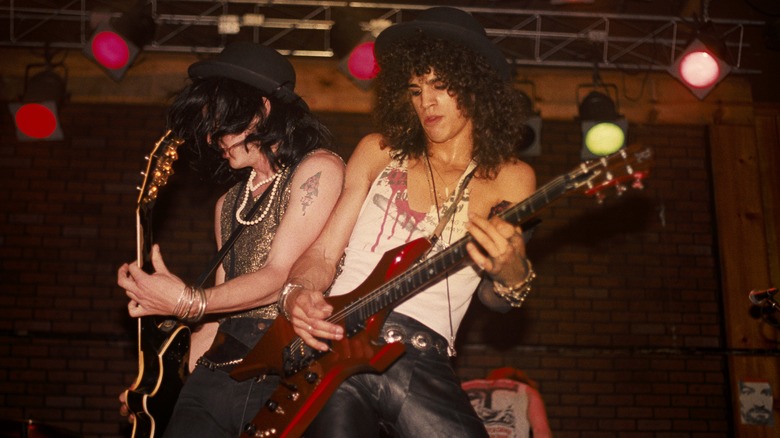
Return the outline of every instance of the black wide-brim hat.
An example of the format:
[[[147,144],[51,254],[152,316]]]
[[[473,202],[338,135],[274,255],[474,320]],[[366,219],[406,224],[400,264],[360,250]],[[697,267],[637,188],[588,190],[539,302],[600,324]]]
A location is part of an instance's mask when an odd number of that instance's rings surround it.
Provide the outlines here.
[[[269,97],[275,97],[285,102],[291,103],[300,99],[294,91],[296,80],[296,75],[292,64],[282,55],[270,47],[248,42],[236,42],[228,45],[218,55],[211,59],[194,63],[188,68],[188,73],[191,78],[201,78],[222,77],[236,80],[256,88]]]
[[[434,7],[421,12],[413,21],[398,23],[387,28],[379,34],[375,42],[375,57],[380,60],[394,43],[411,38],[415,38],[420,32],[440,39],[456,41],[485,57],[489,63],[505,81],[511,77],[511,69],[504,55],[499,48],[488,39],[485,29],[471,14],[462,10],[450,7]]]

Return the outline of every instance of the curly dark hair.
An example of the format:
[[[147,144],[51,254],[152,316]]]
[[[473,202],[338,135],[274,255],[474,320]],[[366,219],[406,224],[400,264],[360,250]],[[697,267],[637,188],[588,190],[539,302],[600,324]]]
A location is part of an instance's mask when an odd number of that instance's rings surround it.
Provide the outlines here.
[[[214,77],[194,80],[180,92],[168,111],[167,121],[168,127],[174,134],[185,141],[187,151],[191,152],[192,166],[206,177],[221,183],[228,183],[246,177],[247,169],[232,169],[222,157],[222,151],[218,146],[220,139],[226,135],[245,133],[255,118],[259,119],[255,129],[247,136],[244,147],[249,148],[251,144],[258,144],[260,150],[268,159],[274,169],[296,165],[307,153],[317,148],[329,147],[331,135],[326,127],[314,116],[302,101],[284,102],[272,96],[267,96],[258,89],[238,81],[226,78]],[[262,98],[269,99],[271,106],[270,114],[266,114]],[[274,145],[278,145],[276,153],[270,148]]]
[[[395,43],[378,62],[380,69],[375,81],[375,122],[387,145],[394,151],[397,158],[420,157],[426,150],[426,136],[409,99],[408,86],[410,78],[434,72],[457,99],[460,110],[468,117],[472,119],[474,147],[473,156],[479,166],[483,177],[494,177],[501,164],[517,158],[516,146],[521,139],[521,127],[525,116],[518,91],[511,87],[511,82],[503,80],[483,56],[455,42],[432,37],[420,33]]]

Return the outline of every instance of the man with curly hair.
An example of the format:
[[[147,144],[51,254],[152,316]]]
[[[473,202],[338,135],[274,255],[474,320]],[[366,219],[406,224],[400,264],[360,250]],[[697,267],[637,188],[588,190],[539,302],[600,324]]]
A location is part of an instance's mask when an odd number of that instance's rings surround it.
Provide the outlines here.
[[[500,50],[487,39],[484,29],[469,13],[449,7],[435,7],[422,12],[415,20],[390,26],[378,36],[375,51],[380,69],[376,82],[376,115],[380,132],[364,137],[357,146],[347,166],[345,188],[322,234],[296,263],[279,297],[280,307],[306,345],[326,353],[333,344],[350,338],[343,325],[328,320],[335,308],[322,295],[328,289],[331,297],[348,293],[364,283],[385,252],[420,237],[433,237],[432,253],[442,251],[467,233],[474,239],[466,245],[470,261],[456,266],[438,281],[395,306],[384,323],[379,343],[404,342],[406,352],[383,372],[354,374],[343,382],[305,433],[306,437],[373,437],[384,433],[396,436],[478,437],[487,435],[448,360],[454,353],[455,335],[474,293],[491,308],[502,312],[523,302],[534,274],[526,257],[521,229],[491,215],[530,196],[535,188],[535,175],[530,166],[515,157],[522,119],[516,93],[510,83],[510,68]]]

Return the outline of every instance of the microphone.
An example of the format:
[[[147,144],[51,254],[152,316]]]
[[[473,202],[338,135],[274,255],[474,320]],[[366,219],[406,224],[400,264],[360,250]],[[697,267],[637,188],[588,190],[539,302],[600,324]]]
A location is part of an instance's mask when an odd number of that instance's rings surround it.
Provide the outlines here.
[[[767,300],[771,301],[774,295],[778,293],[778,288],[768,288],[770,289],[758,290],[752,290],[749,294],[749,298],[752,303],[756,305],[760,305],[764,304]]]

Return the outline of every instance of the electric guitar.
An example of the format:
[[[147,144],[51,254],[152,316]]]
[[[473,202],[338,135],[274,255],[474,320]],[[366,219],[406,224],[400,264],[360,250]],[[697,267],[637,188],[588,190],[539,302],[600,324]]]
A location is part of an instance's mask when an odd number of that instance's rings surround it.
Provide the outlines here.
[[[280,314],[268,331],[239,365],[230,373],[233,378],[240,380],[272,374],[282,376],[281,383],[245,430],[250,437],[297,437],[301,435],[340,384],[351,375],[364,372],[382,373],[406,350],[403,343],[377,343],[383,323],[392,308],[440,279],[450,270],[467,259],[466,244],[473,240],[468,234],[447,248],[424,259],[431,245],[428,240],[421,238],[385,253],[369,277],[356,289],[348,294],[325,298],[335,309],[327,321],[344,326],[345,334],[343,340],[330,342],[331,351],[321,353],[310,348],[294,333],[292,324]],[[628,190],[627,183],[633,188],[642,188],[642,181],[647,175],[652,154],[650,150],[632,147],[603,158],[583,163],[572,171],[556,178],[523,201],[500,214],[503,219],[514,224],[526,223],[555,200],[574,192],[583,192],[602,201],[606,188],[619,193]]]
[[[135,418],[132,433],[133,438],[159,437],[163,434],[187,374],[190,339],[190,328],[169,317],[154,316],[138,317],[138,347],[139,373],[135,381],[125,393],[128,408]],[[152,236],[152,211],[161,187],[165,185],[173,172],[172,165],[178,157],[176,149],[184,142],[168,131],[156,144],[147,158],[148,161],[139,195],[136,212],[137,260],[139,266],[149,273],[153,270],[151,260]]]

